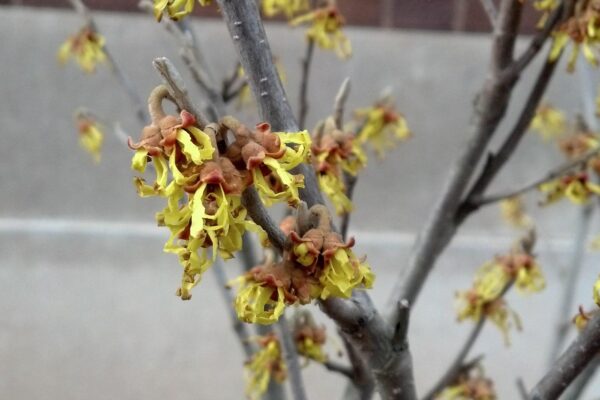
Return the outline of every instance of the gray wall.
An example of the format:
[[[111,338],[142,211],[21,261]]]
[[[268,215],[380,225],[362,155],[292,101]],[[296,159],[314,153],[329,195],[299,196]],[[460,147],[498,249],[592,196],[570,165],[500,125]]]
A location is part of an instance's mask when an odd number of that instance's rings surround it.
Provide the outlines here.
[[[101,164],[97,166],[79,149],[71,117],[76,106],[86,106],[111,123],[118,120],[126,131],[137,137],[139,129],[129,101],[104,67],[94,76],[85,76],[71,64],[61,69],[55,61],[56,49],[68,35],[78,29],[82,20],[68,12],[0,7],[0,122],[3,144],[0,148],[0,256],[3,261],[0,271],[0,398],[21,399],[141,399],[242,399],[241,355],[210,273],[196,289],[192,301],[183,303],[173,295],[181,270],[174,258],[161,252],[164,233],[153,226],[153,216],[161,201],[137,198],[131,184],[130,151],[108,134]],[[328,53],[316,52],[310,88],[310,125],[329,113],[336,90],[345,76],[353,78],[349,109],[369,104],[385,86],[392,84],[399,108],[407,117],[415,137],[392,152],[383,163],[371,156],[369,166],[358,182],[352,229],[357,239],[357,252],[366,253],[378,277],[373,296],[382,309],[394,280],[406,261],[414,236],[423,223],[451,163],[464,144],[473,96],[484,78],[489,46],[488,37],[349,29],[356,55],[344,64]],[[506,249],[517,233],[499,222],[497,209],[493,206],[470,219],[440,263],[418,303],[410,333],[419,390],[424,391],[444,369],[469,330],[469,325],[454,322],[453,297],[455,290],[468,287],[475,268],[491,256]],[[566,264],[578,209],[565,204],[546,209],[536,209],[537,195],[527,198],[533,214],[539,217],[540,254],[549,282],[545,293],[525,297],[510,293],[509,300],[524,320],[524,333],[513,332],[513,346],[506,349],[497,330],[487,327],[473,355],[486,351],[486,370],[496,380],[502,398],[516,398],[514,379],[522,376],[530,386],[543,374]],[[167,56],[180,65],[173,40],[147,16],[100,14],[97,22],[117,60],[144,96],[160,81],[149,62],[156,56]],[[528,134],[514,161],[493,186],[498,190],[527,182],[561,161],[555,149]],[[236,58],[225,29],[218,21],[195,20],[194,25],[215,76],[221,77],[230,72]],[[288,74],[289,98],[296,107],[299,65],[304,49],[301,30],[290,31],[282,25],[268,26],[274,52],[282,58]],[[569,111],[580,110],[578,77],[561,73],[549,90],[548,99]],[[342,380],[313,365],[305,371],[311,398],[331,398],[339,393]],[[576,303],[591,304],[591,284],[597,274],[597,253],[588,255]],[[508,120],[512,121],[532,82],[528,73],[525,85],[516,91]],[[238,272],[235,260],[226,265],[231,278]],[[252,110],[242,113],[249,123],[258,122]],[[192,82],[186,71],[184,76],[195,94]]]

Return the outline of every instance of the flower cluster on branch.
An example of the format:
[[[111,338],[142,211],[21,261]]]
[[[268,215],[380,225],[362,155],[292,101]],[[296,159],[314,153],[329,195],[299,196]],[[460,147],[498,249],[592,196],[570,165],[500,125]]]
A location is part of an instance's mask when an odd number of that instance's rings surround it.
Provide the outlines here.
[[[129,145],[135,152],[132,161],[132,168],[143,174],[150,160],[154,166],[157,178],[149,185],[141,176],[134,179],[139,196],[159,196],[167,199],[167,207],[156,215],[157,223],[168,228],[171,234],[163,250],[177,255],[184,269],[181,286],[176,293],[183,299],[190,299],[191,290],[199,281],[201,276],[210,266],[218,254],[225,259],[231,258],[242,247],[242,236],[247,229],[260,231],[259,227],[247,218],[247,211],[241,201],[241,194],[250,186],[256,188],[265,204],[269,205],[277,201],[284,201],[291,205],[298,204],[298,189],[303,186],[303,176],[291,174],[290,170],[306,160],[309,154],[310,138],[307,132],[283,133],[273,133],[267,123],[259,124],[253,131],[231,117],[225,117],[219,122],[200,127],[193,115],[183,109],[179,116],[165,114],[162,103],[171,96],[165,86],[159,86],[150,94],[149,103],[152,124],[144,128],[140,140],[135,144],[130,138]],[[228,134],[234,135],[233,141],[227,145]],[[212,247],[212,255],[207,254]]]

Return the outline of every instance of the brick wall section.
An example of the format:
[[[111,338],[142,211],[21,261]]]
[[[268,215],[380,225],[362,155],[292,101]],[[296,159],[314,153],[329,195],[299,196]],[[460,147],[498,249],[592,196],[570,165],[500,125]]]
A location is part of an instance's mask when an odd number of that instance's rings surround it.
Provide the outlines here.
[[[486,16],[478,0],[338,0],[338,4],[349,25],[412,29],[481,32],[489,31],[490,25]],[[90,8],[111,11],[119,11],[136,12],[137,0],[87,0],[86,3]],[[68,4],[66,0],[0,0],[0,4],[15,4],[29,6],[56,7],[64,7]],[[522,26],[524,32],[532,32],[538,17],[537,12],[527,3]],[[199,16],[219,16],[216,7],[196,7],[195,14]]]

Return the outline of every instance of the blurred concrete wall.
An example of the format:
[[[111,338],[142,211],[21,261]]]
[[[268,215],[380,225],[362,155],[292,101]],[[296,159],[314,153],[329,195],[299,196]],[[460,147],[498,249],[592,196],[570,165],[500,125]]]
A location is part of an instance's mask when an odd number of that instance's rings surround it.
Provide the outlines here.
[[[135,138],[140,130],[128,99],[104,67],[92,76],[85,76],[72,65],[60,69],[54,57],[60,43],[81,26],[81,19],[69,12],[0,7],[0,130],[5,143],[0,148],[0,257],[0,398],[15,399],[199,399],[234,399],[243,397],[242,358],[210,273],[196,290],[192,301],[183,303],[173,295],[181,272],[175,259],[161,252],[164,233],[153,226],[153,216],[161,202],[137,198],[131,184],[130,151],[108,134],[101,164],[97,166],[79,149],[71,116],[77,106],[87,106],[111,124],[116,121]],[[346,75],[353,79],[349,109],[367,105],[387,86],[392,84],[399,108],[406,116],[415,135],[381,162],[372,157],[356,188],[356,212],[352,221],[359,253],[366,253],[378,276],[373,298],[383,308],[394,279],[405,264],[415,234],[422,225],[454,159],[465,142],[473,97],[484,77],[490,39],[484,36],[462,36],[355,29],[348,31],[356,54],[349,62],[340,62],[332,54],[316,51],[310,87],[310,126],[329,113],[337,88]],[[535,195],[527,199],[534,215],[539,217],[540,255],[550,283],[543,294],[526,297],[511,294],[508,299],[524,320],[524,333],[512,333],[513,345],[506,349],[498,332],[488,327],[473,355],[486,351],[486,370],[497,382],[502,399],[516,398],[514,379],[522,376],[530,386],[543,374],[561,290],[578,209],[568,205],[538,210]],[[496,207],[491,207],[471,219],[439,264],[417,306],[410,333],[419,390],[424,391],[444,369],[469,330],[468,324],[456,325],[452,303],[455,290],[468,287],[475,267],[508,246],[517,233],[500,224]],[[148,17],[99,14],[97,22],[116,58],[143,96],[160,81],[150,64],[153,57],[168,56],[180,66],[174,41]],[[494,185],[494,191],[525,183],[562,161],[555,150],[529,134],[511,164]],[[302,32],[277,24],[267,27],[273,50],[287,67],[289,99],[297,107],[299,63],[304,51]],[[193,24],[215,76],[224,77],[233,67],[236,58],[225,29],[219,22],[196,20]],[[561,73],[549,89],[548,98],[571,113],[580,109],[578,77]],[[337,398],[343,381],[315,366],[306,370],[311,399]],[[598,256],[588,255],[576,303],[589,304]],[[508,119],[512,121],[531,84],[531,72],[515,93]],[[252,110],[242,113],[251,124],[259,121]],[[230,276],[237,274],[236,260],[226,264]],[[181,67],[193,93],[197,94],[188,73]],[[507,134],[508,124],[498,134]]]

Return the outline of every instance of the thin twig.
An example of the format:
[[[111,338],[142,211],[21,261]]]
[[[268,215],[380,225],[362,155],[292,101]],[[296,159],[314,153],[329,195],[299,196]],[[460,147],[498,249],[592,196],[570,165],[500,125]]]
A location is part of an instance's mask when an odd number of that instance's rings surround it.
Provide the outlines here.
[[[549,171],[543,177],[538,178],[527,184],[517,189],[512,189],[496,194],[490,195],[477,199],[477,198],[470,200],[469,204],[474,207],[479,207],[519,195],[536,188],[542,184],[561,177],[570,171],[583,165],[590,159],[596,157],[600,154],[600,148],[597,148],[590,151],[574,160],[569,161]]]
[[[455,358],[445,373],[429,392],[424,396],[423,400],[432,400],[442,390],[454,381],[462,370],[463,369],[464,361],[468,355],[479,336],[487,318],[483,315],[474,326],[471,332]]]
[[[564,9],[564,5],[562,2],[551,14],[547,20],[542,30],[537,33],[531,40],[527,48],[503,73],[503,79],[510,80],[515,79],[531,62],[543,47],[550,35],[561,19],[561,15]]]
[[[159,72],[171,95],[181,110],[186,110],[195,115],[198,123],[202,128],[209,123],[207,118],[195,104],[190,99],[184,82],[179,72],[167,57],[161,57],[154,59],[153,64],[156,70]]]
[[[516,381],[516,384],[518,392],[522,400],[528,400],[528,392],[524,382],[522,378],[518,377]]]
[[[123,71],[110,52],[106,44],[103,49],[103,50],[113,75],[117,80],[128,96],[132,103],[136,111],[136,116],[143,127],[145,125],[150,121],[144,103],[128,77]],[[88,27],[95,32],[98,32],[97,26],[91,13],[82,0],[69,0],[70,3],[74,10],[85,20]]]
[[[497,10],[493,0],[480,0],[480,2],[482,6],[488,17],[489,21],[493,28],[495,26],[498,14],[498,10]]]
[[[351,202],[353,198],[354,189],[358,180],[358,176],[353,175],[344,171],[343,173],[346,192],[345,193],[346,196]],[[351,216],[351,212],[346,212],[348,213],[343,214],[341,218],[340,229],[340,233],[343,239],[347,239]]]
[[[409,324],[410,312],[410,304],[407,299],[403,299],[399,302],[398,307],[399,310],[398,315],[399,315],[398,320],[392,340],[393,347],[401,348],[407,346],[407,336]]]
[[[355,347],[340,329],[338,332],[343,342],[349,360],[353,369],[353,377],[343,394],[342,400],[370,400],[372,397],[375,390],[375,383],[371,372],[363,359],[358,352]]]
[[[346,102],[348,98],[350,92],[351,86],[350,78],[346,77],[339,88],[335,98],[333,112],[334,121],[337,129],[343,130],[343,119],[345,107]]]
[[[308,91],[310,68],[312,62],[314,51],[315,44],[313,40],[309,38],[307,41],[306,52],[302,62],[301,80],[300,89],[299,101],[298,124],[300,128],[304,129],[307,115],[309,107],[307,95]]]
[[[277,322],[277,327],[283,355],[287,369],[293,400],[305,400],[307,399],[302,379],[301,370],[299,363],[295,344],[292,338],[285,315],[282,315]]]
[[[323,361],[323,366],[328,370],[334,372],[336,372],[346,377],[352,381],[354,377],[353,370],[350,366],[343,365],[334,361],[328,360],[324,362]]]
[[[478,208],[474,199],[482,196],[486,189],[515,151],[527,130],[550,81],[553,75],[557,63],[547,61],[542,68],[532,89],[515,125],[497,152],[493,154],[489,154],[483,169],[480,173],[465,199],[456,219],[461,220],[467,217],[465,216]]]
[[[217,283],[217,287],[218,287],[226,304],[226,308],[235,333],[245,353],[246,357],[251,357],[255,350],[254,346],[249,339],[250,338],[250,334],[248,330],[248,326],[239,319],[236,314],[233,306],[234,298],[227,284],[227,278],[223,269],[223,265],[220,261],[216,261],[212,267]]]
[[[488,317],[484,314],[479,319],[465,342],[452,363],[445,373],[424,398],[424,400],[433,400],[437,394],[447,386],[456,380],[460,374],[464,371],[465,360],[471,350],[479,337],[483,327]],[[531,253],[534,242],[529,241],[534,239],[530,239],[533,231],[531,231],[523,238],[522,238],[520,243],[524,251]],[[501,292],[495,300],[501,299],[510,289],[514,285],[514,280],[512,280],[506,284]]]
[[[252,220],[263,228],[267,234],[272,245],[281,250],[285,249],[286,245],[286,237],[279,227],[278,224],[273,221],[263,204],[256,190],[252,187],[248,187],[242,194],[242,202]]]
[[[530,393],[530,400],[541,400],[558,399],[563,392],[583,370],[597,355],[600,350],[600,314],[588,321],[587,325],[584,329],[549,370]]]

